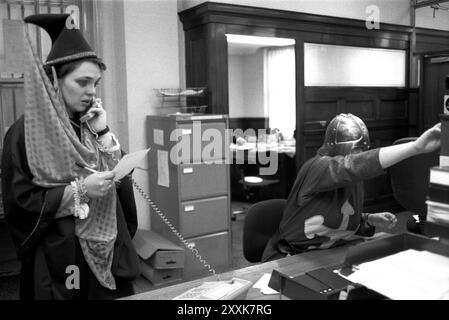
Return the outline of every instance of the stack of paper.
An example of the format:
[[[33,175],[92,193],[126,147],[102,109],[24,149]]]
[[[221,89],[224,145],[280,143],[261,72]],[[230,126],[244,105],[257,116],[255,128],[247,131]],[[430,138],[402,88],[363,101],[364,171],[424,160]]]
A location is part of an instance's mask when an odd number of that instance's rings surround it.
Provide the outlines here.
[[[259,289],[262,294],[267,295],[275,294],[279,294],[279,292],[269,287],[268,284],[272,274],[266,273],[254,284],[253,288]]]
[[[354,273],[347,277],[350,281],[361,284],[384,295],[389,298],[397,300],[428,300],[449,299],[449,258],[444,256],[426,251],[419,251],[410,249],[386,257],[365,263],[359,265]]]

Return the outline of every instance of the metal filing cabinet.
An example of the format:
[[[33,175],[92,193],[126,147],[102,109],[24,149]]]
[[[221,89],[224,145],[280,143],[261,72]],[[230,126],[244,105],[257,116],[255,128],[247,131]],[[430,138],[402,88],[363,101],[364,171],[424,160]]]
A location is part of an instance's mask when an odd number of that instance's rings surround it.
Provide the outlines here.
[[[227,138],[228,118],[223,115],[201,115],[180,114],[176,115],[156,115],[147,117],[147,130],[149,146],[153,149],[150,152],[150,197],[169,221],[182,235],[186,240],[191,248],[197,249],[199,254],[218,272],[225,271],[231,264],[230,191],[229,165],[225,158],[228,153],[228,143]],[[208,270],[201,264],[191,251],[186,248],[186,259],[183,274],[183,279],[190,279],[208,274]],[[177,237],[162,220],[154,210],[151,210],[151,229],[176,243],[182,245]],[[216,137],[220,138],[217,142]]]

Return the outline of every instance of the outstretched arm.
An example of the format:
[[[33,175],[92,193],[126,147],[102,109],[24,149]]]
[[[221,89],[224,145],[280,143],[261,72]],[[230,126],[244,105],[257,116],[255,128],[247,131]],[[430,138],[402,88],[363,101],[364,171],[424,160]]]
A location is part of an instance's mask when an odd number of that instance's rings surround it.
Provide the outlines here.
[[[379,152],[379,160],[381,165],[384,169],[389,167],[405,159],[413,156],[418,154],[431,152],[437,150],[440,146],[441,123],[439,123],[434,126],[426,131],[416,140],[412,142],[396,145],[381,148]]]

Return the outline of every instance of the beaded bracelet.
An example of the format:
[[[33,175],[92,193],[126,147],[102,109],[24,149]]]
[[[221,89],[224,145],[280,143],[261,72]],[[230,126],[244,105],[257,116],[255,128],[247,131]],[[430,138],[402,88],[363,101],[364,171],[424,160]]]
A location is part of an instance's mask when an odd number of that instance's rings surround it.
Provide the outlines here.
[[[80,219],[84,219],[88,217],[89,211],[89,206],[85,203],[81,203],[80,196],[80,194],[77,182],[76,183],[76,180],[71,182],[71,186],[74,198],[74,216],[79,218]]]
[[[110,155],[111,157],[114,161],[118,161],[115,156],[115,153],[120,150],[120,146],[121,147],[119,142],[113,133],[111,133],[112,140],[114,145],[110,147],[106,147],[101,140],[97,140],[98,147],[101,152]]]
[[[87,190],[83,178],[76,178],[75,180],[77,184],[80,200],[80,202],[84,203],[88,203],[90,200],[88,196],[87,195]]]

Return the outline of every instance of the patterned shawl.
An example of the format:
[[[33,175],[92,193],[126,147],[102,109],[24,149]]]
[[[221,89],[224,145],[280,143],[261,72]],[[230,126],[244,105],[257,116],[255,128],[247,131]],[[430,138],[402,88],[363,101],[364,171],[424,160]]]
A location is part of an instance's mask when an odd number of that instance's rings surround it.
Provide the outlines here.
[[[34,177],[33,182],[37,185],[44,187],[66,186],[77,177],[84,177],[91,174],[85,170],[76,167],[75,161],[100,171],[110,170],[107,164],[105,156],[99,152],[95,139],[85,126],[81,126],[81,139],[79,139],[72,126],[64,103],[60,93],[53,87],[32,47],[30,37],[26,33],[25,92],[26,99],[25,112],[25,141],[28,163]],[[82,220],[75,218],[75,232],[79,240],[85,259],[95,276],[104,287],[115,290],[115,280],[111,272],[114,244],[117,234],[116,211],[116,193],[115,188],[111,188],[106,196],[98,199],[92,199],[89,203],[90,210],[88,218]]]

